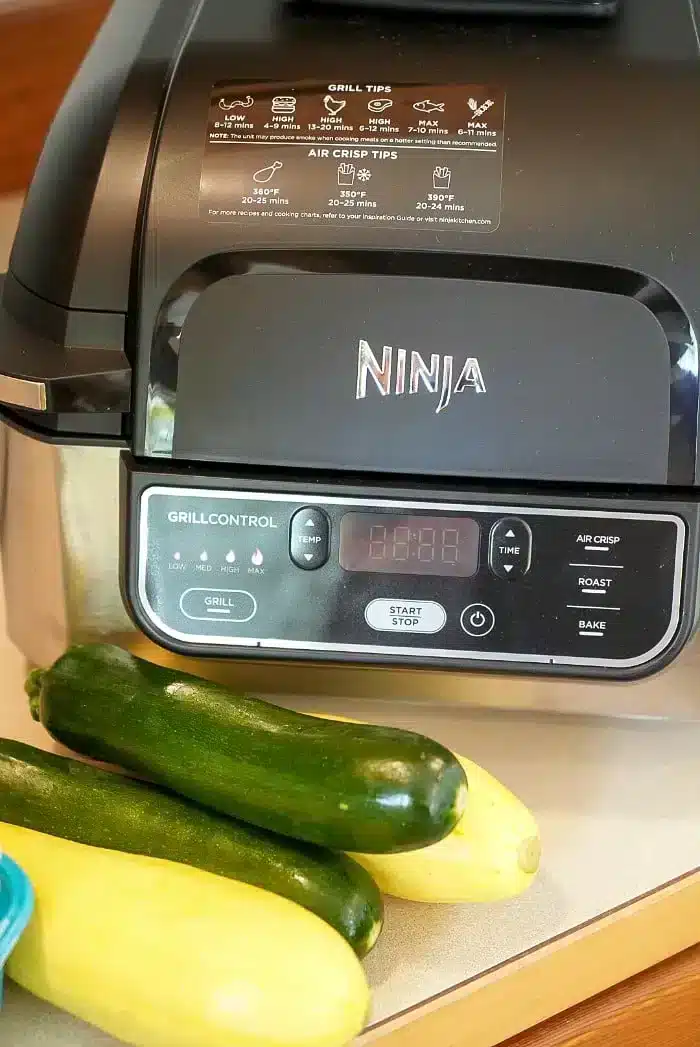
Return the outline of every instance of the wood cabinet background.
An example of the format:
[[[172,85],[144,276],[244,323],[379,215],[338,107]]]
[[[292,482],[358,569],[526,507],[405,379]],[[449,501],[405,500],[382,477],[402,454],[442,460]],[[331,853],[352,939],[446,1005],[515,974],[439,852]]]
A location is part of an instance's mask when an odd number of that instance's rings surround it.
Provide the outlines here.
[[[13,0],[9,3],[0,3],[0,195],[23,190],[29,182],[51,120],[76,70],[111,4],[111,0]]]

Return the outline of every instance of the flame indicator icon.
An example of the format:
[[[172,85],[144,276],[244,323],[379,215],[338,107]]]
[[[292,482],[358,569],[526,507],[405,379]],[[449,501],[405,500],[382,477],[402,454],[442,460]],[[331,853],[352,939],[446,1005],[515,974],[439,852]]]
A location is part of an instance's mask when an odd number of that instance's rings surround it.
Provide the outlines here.
[[[262,552],[258,547],[251,557],[251,561],[254,566],[261,566],[264,561],[264,557]]]
[[[201,562],[207,562],[209,558],[207,553],[208,552],[204,551],[200,554],[199,558]]]
[[[234,551],[230,550],[226,555],[225,559],[227,563],[232,564],[236,561],[236,557]]]

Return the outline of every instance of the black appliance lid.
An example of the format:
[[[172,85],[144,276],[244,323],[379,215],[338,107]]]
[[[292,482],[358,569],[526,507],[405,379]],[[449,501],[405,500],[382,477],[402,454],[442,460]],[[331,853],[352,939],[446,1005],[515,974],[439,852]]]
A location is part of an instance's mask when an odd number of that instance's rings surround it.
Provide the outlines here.
[[[600,482],[692,484],[696,482],[698,393],[697,194],[698,124],[689,118],[700,76],[689,0],[669,0],[662,13],[654,0],[621,5],[621,18],[603,26],[502,20],[388,18],[369,12],[349,18],[342,38],[344,81],[334,95],[316,58],[336,45],[338,18],[291,13],[301,5],[265,0],[255,5],[232,5],[226,0],[151,0],[147,33],[120,91],[99,107],[101,162],[82,183],[95,197],[76,218],[75,196],[50,195],[43,175],[44,210],[27,207],[20,240],[44,244],[44,227],[32,220],[49,208],[62,216],[62,236],[46,244],[39,272],[34,252],[14,252],[25,267],[6,278],[0,339],[0,395],[39,427],[129,436],[135,454],[221,462]],[[376,103],[352,92],[377,72],[411,103],[391,110],[404,117],[425,104],[456,119],[449,90],[483,115],[484,135],[496,132],[496,151],[452,149],[446,169],[395,134],[395,186],[441,193],[450,177],[490,224],[410,228],[398,223],[327,224],[317,203],[307,222],[229,220],[228,202],[209,219],[219,194],[243,196],[266,170],[280,173],[280,196],[340,195],[343,158],[310,156],[308,143],[218,143],[206,136],[214,117],[245,101],[241,119],[259,129],[278,94],[298,96],[300,115],[309,104],[339,120]],[[249,358],[287,384],[286,397],[250,376]],[[69,170],[76,140],[53,135],[50,151]],[[363,342],[367,394],[347,404]],[[369,171],[373,193],[386,190],[392,161]],[[673,168],[657,144],[662,125],[664,142],[684,158]],[[70,258],[76,276],[65,297],[68,270],[53,264],[58,256]],[[469,94],[464,69],[476,84],[494,84],[493,92]],[[415,443],[410,454],[390,442],[393,431]],[[305,411],[319,437],[296,430]],[[60,270],[62,293],[52,297],[51,273]],[[115,249],[120,280],[111,280]]]
[[[684,408],[683,357],[689,336],[683,312],[668,293],[624,271],[531,264],[518,282],[510,281],[508,260],[472,263],[454,256],[431,254],[309,255],[276,259],[263,253],[229,260],[232,271],[212,278],[164,308],[164,345],[170,346],[170,373],[152,387],[146,452],[184,460],[343,471],[558,481],[662,484],[688,476],[687,433],[676,431],[690,421]]]

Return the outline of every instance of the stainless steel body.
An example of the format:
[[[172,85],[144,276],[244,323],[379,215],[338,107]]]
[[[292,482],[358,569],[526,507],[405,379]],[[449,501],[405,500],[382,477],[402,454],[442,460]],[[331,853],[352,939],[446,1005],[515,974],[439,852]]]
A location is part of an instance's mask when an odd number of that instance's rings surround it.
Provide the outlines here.
[[[31,663],[45,664],[59,655],[68,642],[113,638],[156,661],[180,664],[196,671],[265,694],[320,694],[433,704],[458,704],[620,717],[647,717],[700,720],[700,642],[696,636],[673,666],[649,679],[632,683],[594,682],[319,665],[181,659],[155,646],[136,630],[124,608],[119,587],[119,450],[115,448],[44,444],[5,426],[0,429],[4,483],[1,537],[9,635]]]

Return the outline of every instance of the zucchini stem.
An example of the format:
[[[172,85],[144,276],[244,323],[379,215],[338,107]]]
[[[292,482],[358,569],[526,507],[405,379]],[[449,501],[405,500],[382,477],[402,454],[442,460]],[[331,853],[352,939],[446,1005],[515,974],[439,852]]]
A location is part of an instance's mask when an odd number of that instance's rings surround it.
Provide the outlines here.
[[[29,705],[31,716],[35,721],[40,722],[41,702],[41,697],[46,670],[41,669],[34,669],[29,674],[25,683],[25,691],[29,699]]]

